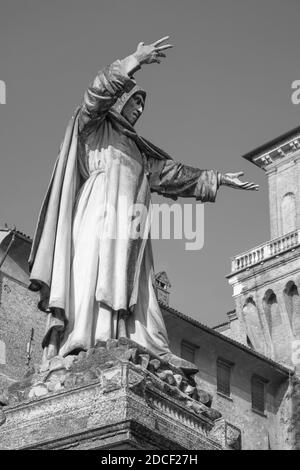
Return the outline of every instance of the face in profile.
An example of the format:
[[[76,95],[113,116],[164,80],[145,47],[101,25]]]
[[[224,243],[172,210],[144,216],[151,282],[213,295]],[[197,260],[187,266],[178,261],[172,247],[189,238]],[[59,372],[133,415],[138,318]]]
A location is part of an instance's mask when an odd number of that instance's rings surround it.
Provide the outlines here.
[[[145,104],[145,99],[143,95],[139,93],[136,93],[127,101],[121,113],[126,120],[127,120],[133,127],[143,112]]]

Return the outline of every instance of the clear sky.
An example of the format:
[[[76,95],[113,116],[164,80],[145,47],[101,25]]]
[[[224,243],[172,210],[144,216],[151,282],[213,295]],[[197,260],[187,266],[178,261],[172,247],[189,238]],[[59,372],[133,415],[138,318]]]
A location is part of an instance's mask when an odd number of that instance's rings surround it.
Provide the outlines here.
[[[175,160],[198,167],[230,171],[244,170],[248,180],[253,180],[262,186],[258,194],[221,188],[216,203],[205,205],[205,243],[202,251],[185,251],[184,241],[154,241],[155,271],[166,270],[172,283],[171,306],[195,317],[206,324],[212,325],[226,320],[226,312],[234,307],[231,289],[225,278],[230,269],[230,257],[269,240],[268,202],[266,177],[262,171],[241,158],[243,154],[290,129],[299,125],[300,106],[291,103],[291,83],[300,78],[299,22],[300,0],[84,0],[0,0],[0,78],[7,84],[7,104],[0,104],[0,224],[7,223],[32,236],[38,213],[68,119],[81,101],[84,90],[99,69],[118,58],[122,58],[133,52],[140,41],[151,42],[169,34],[175,46],[162,64],[145,66],[135,77],[147,89],[148,98],[144,116],[138,126],[138,131],[171,154]],[[163,202],[162,198],[155,196],[153,202]]]

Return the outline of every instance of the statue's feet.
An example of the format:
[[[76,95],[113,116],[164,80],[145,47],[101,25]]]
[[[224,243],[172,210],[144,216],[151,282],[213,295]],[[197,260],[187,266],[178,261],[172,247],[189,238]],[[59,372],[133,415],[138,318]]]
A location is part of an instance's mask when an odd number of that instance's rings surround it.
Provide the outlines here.
[[[162,357],[165,360],[170,364],[175,367],[182,370],[183,373],[187,375],[192,375],[196,374],[199,370],[197,366],[196,365],[177,356],[170,352]]]

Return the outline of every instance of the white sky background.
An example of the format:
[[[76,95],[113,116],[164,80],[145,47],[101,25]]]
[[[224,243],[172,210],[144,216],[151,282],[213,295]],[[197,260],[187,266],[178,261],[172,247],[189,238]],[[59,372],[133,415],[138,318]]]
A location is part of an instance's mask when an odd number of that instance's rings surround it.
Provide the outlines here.
[[[73,0],[0,0],[0,80],[5,80],[7,87],[7,105],[0,105],[0,221],[32,235],[39,210],[68,120],[81,100],[85,89],[100,68],[133,52],[139,41],[152,42],[169,33],[175,46],[163,63],[144,66],[135,78],[148,92],[146,110],[136,130],[172,155],[175,160],[204,169],[211,168],[226,171],[245,170],[247,180],[253,180],[262,186],[258,194],[221,188],[216,203],[205,205],[205,243],[202,251],[185,251],[184,241],[154,241],[153,246],[156,272],[165,269],[172,283],[171,306],[195,317],[204,323],[212,325],[226,320],[225,313],[234,307],[231,289],[225,278],[230,269],[230,257],[253,247],[269,239],[268,201],[266,178],[263,172],[242,159],[241,155],[298,125],[300,108],[291,103],[291,83],[300,78],[299,18],[300,0],[87,0],[83,1]],[[172,201],[154,196],[154,202]]]

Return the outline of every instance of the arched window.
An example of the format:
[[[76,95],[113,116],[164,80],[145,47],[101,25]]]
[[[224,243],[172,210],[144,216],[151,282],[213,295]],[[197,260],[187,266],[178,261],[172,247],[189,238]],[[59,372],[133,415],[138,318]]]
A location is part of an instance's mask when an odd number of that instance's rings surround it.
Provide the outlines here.
[[[293,334],[297,337],[300,335],[300,298],[297,286],[295,284],[293,281],[289,281],[286,286],[284,290],[284,297],[286,309],[290,323]]]
[[[285,234],[295,230],[296,228],[296,212],[295,197],[294,193],[290,192],[284,195],[281,202],[281,214],[282,230],[283,234]]]

